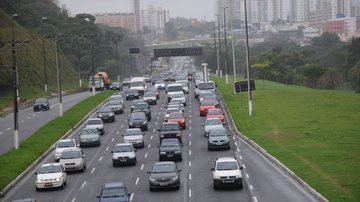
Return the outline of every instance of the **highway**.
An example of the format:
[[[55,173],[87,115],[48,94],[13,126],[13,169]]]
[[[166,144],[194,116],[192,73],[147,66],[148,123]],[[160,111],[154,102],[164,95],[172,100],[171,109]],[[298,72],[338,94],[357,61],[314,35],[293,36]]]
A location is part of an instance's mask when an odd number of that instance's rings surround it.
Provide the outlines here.
[[[32,135],[34,133],[45,124],[59,116],[58,98],[54,98],[49,100],[50,106],[50,111],[42,111],[34,112],[33,107],[29,107],[19,111],[18,117],[19,119],[19,137],[20,141],[21,141]],[[14,131],[13,133],[14,125],[14,115],[15,114],[11,113],[6,116],[0,119],[0,154],[2,154],[14,147]],[[70,95],[63,96],[63,108],[64,112],[81,101],[92,95],[91,92],[83,92]]]
[[[165,92],[162,91],[158,104],[151,107],[152,113],[152,119],[149,123],[149,130],[145,132],[145,148],[137,150],[137,162],[136,166],[119,167],[113,168],[110,152],[115,144],[122,142],[121,136],[128,127],[127,118],[130,112],[131,101],[125,101],[125,113],[117,115],[115,123],[105,123],[105,133],[101,138],[101,147],[82,148],[86,154],[87,170],[83,173],[69,173],[65,189],[48,190],[37,192],[35,188],[35,174],[37,167],[27,175],[0,200],[6,202],[24,197],[29,198],[34,198],[41,202],[45,201],[58,202],[87,202],[96,201],[103,183],[121,181],[125,183],[132,194],[131,201],[182,202],[217,202],[221,201],[234,202],[245,201],[243,202],[258,201],[295,202],[318,201],[294,180],[281,171],[278,167],[267,160],[254,149],[235,136],[231,136],[231,149],[227,151],[207,151],[207,140],[204,136],[204,130],[201,124],[205,121],[205,117],[200,117],[198,109],[200,105],[193,95],[193,90],[188,96],[188,106],[184,109],[187,116],[187,128],[183,131],[183,160],[176,163],[181,170],[181,185],[180,190],[150,192],[148,182],[149,175],[145,172],[150,170],[153,164],[158,161],[158,153],[159,139],[157,130],[163,121],[166,104],[165,99]],[[238,160],[244,167],[243,171],[244,185],[243,190],[222,190],[214,191],[213,186],[211,169],[217,157],[225,156],[236,156]],[[43,163],[55,161],[52,153],[41,162]],[[78,139],[78,130],[68,137]],[[227,130],[233,134],[233,129],[226,126]],[[195,84],[191,83],[190,90],[194,88]],[[57,111],[52,109],[55,117]]]

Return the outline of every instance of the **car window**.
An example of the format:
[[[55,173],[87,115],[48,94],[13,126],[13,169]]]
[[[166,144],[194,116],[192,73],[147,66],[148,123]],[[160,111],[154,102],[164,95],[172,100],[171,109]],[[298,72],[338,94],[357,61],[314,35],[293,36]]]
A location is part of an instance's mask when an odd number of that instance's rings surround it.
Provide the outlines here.
[[[109,113],[113,111],[109,108],[100,108],[99,112],[102,113]]]
[[[166,173],[175,172],[176,170],[176,168],[174,164],[161,164],[159,165],[154,165],[152,171],[154,173]]]
[[[59,148],[60,148],[75,147],[75,143],[72,141],[60,141],[57,146]]]
[[[219,170],[234,170],[238,169],[238,167],[237,162],[233,161],[228,161],[230,162],[218,162],[216,166],[217,166],[216,169]]]
[[[209,110],[207,114],[210,115],[218,115],[222,114],[221,110]]]
[[[87,125],[93,125],[102,124],[101,120],[100,119],[98,120],[94,119],[92,120],[88,120]]]
[[[103,189],[102,194],[102,198],[109,198],[116,197],[125,196],[126,193],[124,188],[120,187],[110,187],[112,188],[107,188]]]
[[[212,129],[214,130],[210,130],[209,133],[209,137],[225,136],[227,136],[226,130],[224,129]]]
[[[163,124],[161,129],[163,130],[161,131],[168,131],[179,130],[179,128],[178,124]]]
[[[126,136],[141,135],[142,135],[142,131],[140,130],[126,130],[125,135]]]
[[[109,101],[109,105],[121,105],[122,103],[122,102],[118,100],[113,100],[115,101]]]
[[[145,119],[144,114],[132,113],[130,117],[130,120],[144,120]]]
[[[221,124],[222,126],[222,123],[220,119],[208,119],[207,121],[206,119],[205,125],[220,125]]]
[[[214,101],[207,101],[209,100],[201,102],[201,104],[199,105],[204,106],[210,106],[215,105]]]
[[[210,82],[206,82],[208,83],[199,83],[198,85],[198,89],[201,90],[208,90],[216,88],[215,87],[214,83]]]
[[[84,129],[81,131],[81,135],[96,134],[99,132],[95,129]]]
[[[169,115],[169,119],[178,119],[183,118],[183,115],[179,113],[173,113]]]
[[[122,152],[131,152],[133,151],[133,147],[130,145],[123,145],[121,146],[116,146],[115,149],[115,153]]]
[[[61,172],[61,170],[60,166],[56,165],[44,165],[46,166],[41,166],[38,172],[40,174],[55,173]]]
[[[82,156],[81,151],[64,151],[61,155],[61,159],[68,159],[81,158]]]
[[[162,147],[176,147],[180,146],[178,141],[176,140],[170,140],[164,139],[163,141],[162,139],[161,146]]]
[[[45,98],[38,98],[38,100],[37,98],[35,102],[38,103],[47,103],[47,99]]]

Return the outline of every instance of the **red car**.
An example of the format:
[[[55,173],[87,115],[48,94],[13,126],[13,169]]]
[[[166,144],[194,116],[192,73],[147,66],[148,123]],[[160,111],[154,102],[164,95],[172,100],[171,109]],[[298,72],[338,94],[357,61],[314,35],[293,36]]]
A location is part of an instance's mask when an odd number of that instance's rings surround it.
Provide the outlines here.
[[[146,91],[150,92],[154,92],[158,101],[160,98],[160,90],[156,88],[151,88]]]
[[[207,111],[210,109],[215,109],[217,108],[216,105],[215,101],[209,100],[205,100],[201,101],[199,109],[200,115],[201,116],[205,116],[207,115]]]
[[[169,114],[169,117],[167,118],[167,122],[178,122],[179,126],[183,129],[187,128],[186,127],[186,117],[183,113],[179,112],[177,112]]]
[[[217,108],[219,109],[209,109],[207,112],[207,117],[205,118],[218,118],[223,122],[221,123],[225,124],[225,117],[224,113],[221,109]]]

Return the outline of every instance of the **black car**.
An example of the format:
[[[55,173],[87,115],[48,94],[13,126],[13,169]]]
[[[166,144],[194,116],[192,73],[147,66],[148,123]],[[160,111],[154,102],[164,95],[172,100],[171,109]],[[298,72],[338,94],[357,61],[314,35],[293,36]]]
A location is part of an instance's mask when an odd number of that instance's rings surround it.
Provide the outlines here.
[[[140,96],[138,90],[132,89],[128,89],[125,94],[126,98],[126,100],[130,100],[139,99]]]
[[[123,87],[123,85],[119,82],[113,82],[110,86],[110,90],[115,90],[122,91]]]
[[[176,165],[174,162],[170,161],[167,161],[163,162],[159,162],[155,163],[151,171],[147,171],[150,175],[149,180],[149,187],[150,191],[154,191],[155,189],[174,188],[178,190],[180,187],[180,171],[182,170],[178,170]]]
[[[130,201],[131,193],[128,193],[128,191],[124,183],[120,182],[114,182],[110,183],[107,183],[102,186],[100,194],[96,197],[99,198],[99,202],[116,202],[114,201],[123,202],[128,202]]]
[[[159,149],[159,161],[168,160],[174,160],[181,161],[182,159],[182,146],[178,139],[174,138],[169,138],[171,139],[163,139],[161,142]]]
[[[182,144],[182,134],[178,123],[176,122],[163,122],[160,128],[159,130],[158,128],[159,134],[160,143],[163,139],[173,138],[177,138]]]
[[[46,98],[40,98],[36,99],[33,105],[34,111],[44,110],[46,111],[50,109],[50,105],[48,99]]]
[[[151,120],[151,110],[148,104],[146,103],[137,103],[137,104],[133,106],[132,111],[133,112],[144,112],[146,114],[148,122],[149,121]]]
[[[111,108],[107,107],[102,107],[101,109],[100,107],[98,114],[98,118],[101,118],[103,122],[115,122],[115,114]]]
[[[133,112],[134,106],[139,103],[147,103],[142,100],[133,100],[132,103],[131,108],[131,112]],[[150,107],[150,106],[149,105],[149,107]]]
[[[140,128],[143,132],[144,130],[147,131],[148,129],[148,123],[147,118],[144,112],[133,112],[132,114],[131,112],[129,119],[128,117],[129,128]]]

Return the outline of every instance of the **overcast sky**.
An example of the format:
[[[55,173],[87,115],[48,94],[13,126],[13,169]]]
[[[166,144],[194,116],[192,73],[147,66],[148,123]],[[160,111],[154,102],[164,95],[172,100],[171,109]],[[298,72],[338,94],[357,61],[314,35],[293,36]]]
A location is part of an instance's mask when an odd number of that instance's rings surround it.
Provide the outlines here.
[[[204,17],[207,20],[212,20],[213,16],[214,4],[214,0],[140,0],[141,8],[142,9],[146,8],[150,4],[163,7],[163,9],[170,10],[170,17],[188,17],[186,18],[194,17],[204,21]],[[95,14],[93,13],[114,12],[130,12],[131,8],[130,7],[132,0],[57,0],[62,4],[64,4],[71,14],[84,13],[88,13]]]

